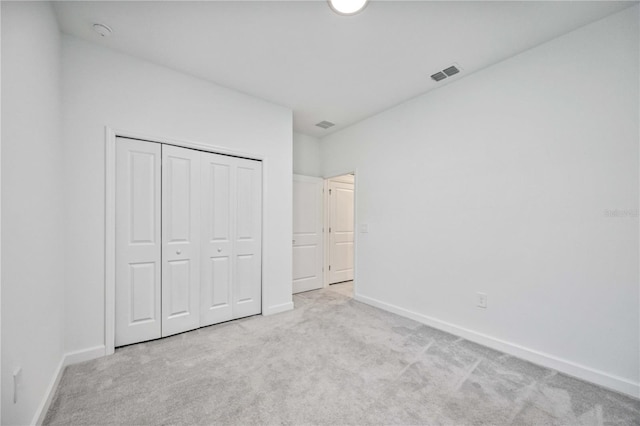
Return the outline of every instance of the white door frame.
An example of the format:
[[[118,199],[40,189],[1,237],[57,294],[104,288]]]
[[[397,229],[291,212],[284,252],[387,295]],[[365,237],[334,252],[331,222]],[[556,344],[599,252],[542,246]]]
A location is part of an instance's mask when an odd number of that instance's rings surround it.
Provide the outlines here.
[[[116,166],[115,156],[116,138],[120,137],[170,145],[214,153],[262,161],[262,197],[264,201],[267,196],[267,171],[268,162],[267,158],[262,156],[233,150],[218,146],[183,140],[179,140],[153,135],[112,128],[105,125],[105,277],[105,310],[104,314],[105,322],[104,332],[105,346],[105,356],[115,353],[115,204],[116,196],[115,192]],[[262,223],[262,259],[265,259],[265,227]],[[265,304],[264,289],[263,287],[261,305],[262,316],[268,310]],[[262,222],[265,216],[265,202],[262,202]],[[260,271],[264,270],[263,263]]]
[[[324,195],[324,244],[325,248],[324,253],[324,261],[323,288],[329,287],[329,277],[328,270],[330,258],[329,247],[330,246],[328,229],[329,219],[329,180],[333,179],[337,177],[350,174],[354,174],[354,213],[353,217],[354,223],[354,269],[353,273],[354,299],[357,295],[358,273],[358,238],[359,231],[357,226],[358,222],[358,181],[359,183],[357,168],[345,171],[341,173],[336,173],[324,178],[324,187],[323,191]]]

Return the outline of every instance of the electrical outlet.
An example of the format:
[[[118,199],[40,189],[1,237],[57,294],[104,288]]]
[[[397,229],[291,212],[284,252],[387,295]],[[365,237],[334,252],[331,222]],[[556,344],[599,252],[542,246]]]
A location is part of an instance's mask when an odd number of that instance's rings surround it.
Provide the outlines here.
[[[487,307],[487,294],[479,292],[475,295],[477,295],[477,301],[476,306],[480,308],[486,309]]]
[[[13,372],[13,402],[15,405],[18,401],[18,391],[19,385],[21,381],[22,375],[22,369],[23,368],[19,367]]]

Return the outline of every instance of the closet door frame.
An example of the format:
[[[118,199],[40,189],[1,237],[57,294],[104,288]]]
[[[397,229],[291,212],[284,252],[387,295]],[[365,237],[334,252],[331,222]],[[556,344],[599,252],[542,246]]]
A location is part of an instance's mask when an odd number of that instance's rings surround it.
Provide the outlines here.
[[[213,145],[190,141],[167,138],[160,136],[125,130],[105,126],[105,306],[104,355],[109,355],[115,353],[115,295],[116,261],[116,209],[116,141],[118,137],[169,145],[201,151],[258,161],[262,162],[262,184],[261,191],[263,199],[261,206],[261,230],[261,247],[262,259],[266,258],[264,222],[266,200],[267,173],[268,161],[266,157]],[[103,348],[97,347],[94,352],[88,355],[87,359],[93,358],[102,354]],[[261,308],[262,316],[267,311],[263,287],[262,292]],[[265,265],[261,264],[261,275]]]

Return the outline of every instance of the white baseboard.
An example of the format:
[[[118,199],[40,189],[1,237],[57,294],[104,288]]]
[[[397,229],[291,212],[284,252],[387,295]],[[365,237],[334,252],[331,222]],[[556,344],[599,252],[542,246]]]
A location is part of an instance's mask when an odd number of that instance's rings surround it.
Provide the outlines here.
[[[106,354],[104,345],[100,345],[94,347],[82,350],[72,352],[65,354],[64,359],[64,365],[66,366],[90,360],[102,357]]]
[[[65,367],[64,361],[65,357],[63,356],[55,371],[52,379],[46,391],[45,396],[41,402],[30,424],[33,425],[42,425],[44,419],[52,401],[52,400],[61,378]]]
[[[31,423],[33,425],[42,425],[42,424],[49,409],[65,368],[69,365],[101,357],[105,355],[105,347],[103,345],[84,350],[76,351],[64,354],[46,391],[45,396],[38,408]]]
[[[635,382],[564,359],[528,348],[443,321],[365,296],[356,293],[354,299],[378,308],[403,316],[432,327],[464,338],[468,340],[554,370],[576,378],[584,380],[635,398],[640,400],[640,383]]]
[[[291,310],[295,307],[292,301],[286,303],[272,306],[268,307],[266,311],[262,314],[266,316],[271,315]]]

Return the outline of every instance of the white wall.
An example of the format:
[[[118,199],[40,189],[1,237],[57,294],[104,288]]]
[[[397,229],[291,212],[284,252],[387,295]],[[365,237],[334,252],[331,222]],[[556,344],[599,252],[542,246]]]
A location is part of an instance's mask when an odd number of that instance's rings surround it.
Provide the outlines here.
[[[265,213],[263,220],[263,305],[268,313],[292,307],[291,247],[292,197],[292,115],[290,110],[237,92],[70,37],[63,36],[63,126],[66,160],[65,173],[67,214],[66,219],[67,244],[66,333],[66,351],[79,351],[102,346],[104,342],[104,306],[105,146],[105,126],[181,140],[200,142],[264,157],[264,193]]]
[[[56,20],[50,4],[31,2],[2,2],[2,255],[2,424],[27,424],[32,421],[55,376],[63,355],[64,264],[62,174],[62,142],[60,128],[60,38]],[[17,405],[13,403],[12,372],[22,366],[22,379],[19,388]]]
[[[321,177],[321,157],[319,139],[300,133],[294,132],[293,135],[293,173],[308,176]]]
[[[359,298],[559,369],[638,395],[639,366],[638,211],[638,154],[639,118],[638,5],[398,106],[321,140],[324,176],[357,169],[357,222],[369,224],[369,234],[358,234],[357,289]],[[488,293],[488,310],[475,308],[475,292]],[[605,210],[630,209],[625,217],[607,217]]]

